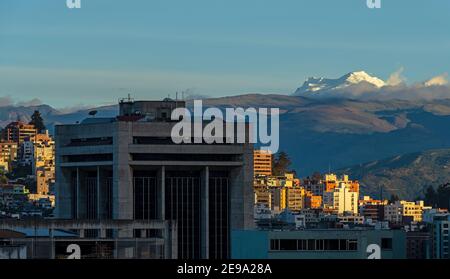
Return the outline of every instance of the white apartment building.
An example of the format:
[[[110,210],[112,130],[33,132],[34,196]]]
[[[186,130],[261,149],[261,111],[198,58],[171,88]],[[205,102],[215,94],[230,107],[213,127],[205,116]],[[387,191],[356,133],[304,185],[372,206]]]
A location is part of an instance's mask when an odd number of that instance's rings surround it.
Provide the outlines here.
[[[323,197],[323,202],[325,208],[334,210],[336,213],[341,215],[345,214],[349,214],[358,215],[358,210],[359,192],[353,192],[350,188],[346,186],[346,183],[339,183],[339,186],[333,189],[332,191],[324,192]]]

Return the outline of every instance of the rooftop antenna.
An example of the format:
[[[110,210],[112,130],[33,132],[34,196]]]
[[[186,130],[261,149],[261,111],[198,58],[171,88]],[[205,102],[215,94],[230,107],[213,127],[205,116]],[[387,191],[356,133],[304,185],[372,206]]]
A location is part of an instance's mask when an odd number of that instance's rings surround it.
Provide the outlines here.
[[[184,101],[185,100],[185,96],[184,95],[185,91],[183,89],[182,94],[182,100]]]

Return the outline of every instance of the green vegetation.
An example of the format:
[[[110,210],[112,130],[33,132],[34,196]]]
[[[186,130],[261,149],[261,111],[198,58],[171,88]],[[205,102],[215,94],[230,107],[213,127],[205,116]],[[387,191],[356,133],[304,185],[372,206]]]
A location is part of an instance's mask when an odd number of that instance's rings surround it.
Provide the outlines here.
[[[436,190],[433,186],[429,186],[425,189],[424,194],[424,200],[427,205],[430,205],[437,208],[450,208],[450,182],[447,183],[439,185]]]
[[[438,149],[406,154],[392,157],[386,159],[373,161],[351,167],[338,170],[338,174],[344,173],[355,179],[359,180],[361,187],[361,191],[362,195],[369,195],[373,197],[379,197],[381,186],[386,198],[396,194],[400,199],[412,200],[423,199],[425,194],[429,191],[428,186],[433,185],[435,189],[439,189],[438,185],[444,185],[450,182],[450,149]],[[447,209],[448,206],[448,197],[446,202],[442,201]],[[428,202],[436,203],[436,201],[429,198]],[[446,192],[442,189],[438,196]],[[433,196],[428,193],[428,197]]]
[[[44,126],[44,121],[39,111],[37,110],[35,110],[31,117],[31,121],[28,123],[34,125],[37,130],[39,133],[43,133],[46,129],[45,124]]]
[[[290,169],[292,162],[290,158],[286,152],[282,151],[273,156],[272,159],[272,169],[273,175],[277,176],[281,176],[285,174],[287,172],[294,172],[292,171],[294,170]]]
[[[0,184],[6,184],[8,183],[8,179],[4,171],[2,170],[0,170]]]

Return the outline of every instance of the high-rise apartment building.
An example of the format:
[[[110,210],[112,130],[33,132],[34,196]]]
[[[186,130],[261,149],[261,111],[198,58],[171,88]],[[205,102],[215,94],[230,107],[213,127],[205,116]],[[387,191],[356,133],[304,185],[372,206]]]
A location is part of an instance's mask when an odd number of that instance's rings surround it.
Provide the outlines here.
[[[329,191],[324,192],[323,196],[323,200],[324,208],[332,210],[338,214],[342,215],[343,214],[349,214],[358,215],[358,208],[359,192],[355,192],[349,187],[345,183],[341,182],[338,186]]]
[[[333,211],[340,215],[345,214],[351,214],[356,215],[358,214],[359,200],[359,183],[356,181],[350,181],[347,175],[343,175],[340,179],[334,174],[325,174],[322,184],[323,186],[323,204],[325,209],[328,209]]]
[[[256,149],[258,150],[254,150],[254,175],[257,176],[271,176],[272,174],[272,154],[268,151],[262,150]]]
[[[34,138],[37,133],[37,131],[34,126],[34,125],[24,123],[20,121],[15,121],[17,122],[12,122],[5,127],[2,132],[2,138],[4,141],[13,142],[17,143],[19,145],[23,142],[28,138]]]

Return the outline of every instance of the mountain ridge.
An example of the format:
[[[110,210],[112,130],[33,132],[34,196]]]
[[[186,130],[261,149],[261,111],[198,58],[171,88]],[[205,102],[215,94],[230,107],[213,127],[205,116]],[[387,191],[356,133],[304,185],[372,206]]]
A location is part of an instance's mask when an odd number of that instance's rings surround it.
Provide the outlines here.
[[[365,83],[369,87],[380,88],[386,86],[386,82],[377,77],[373,76],[369,74],[364,71],[355,71],[346,74],[336,79],[326,78],[322,77],[318,78],[314,77],[311,77],[306,80],[301,87],[297,88],[293,95],[298,96],[317,96],[324,92],[332,93],[338,90],[344,90],[348,88],[348,87],[360,85],[361,83]]]
[[[226,107],[278,107],[280,111],[280,150],[286,151],[292,158],[293,166],[301,176],[309,175],[315,171],[327,171],[329,167],[337,169],[383,158],[431,149],[450,148],[450,131],[441,127],[450,127],[450,99],[434,100],[419,100],[415,101],[407,100],[360,100],[339,98],[333,99],[318,99],[299,96],[281,95],[246,94],[242,95],[202,100],[205,107],[211,106]],[[50,131],[54,125],[75,123],[89,117],[88,112],[92,110],[98,110],[96,117],[115,117],[118,112],[118,105],[89,109],[85,109],[65,114],[47,107],[41,107],[47,110],[42,114]],[[37,107],[0,107],[0,123],[6,123],[17,120],[17,115],[29,117]]]
[[[432,149],[419,152],[415,152],[391,157],[364,163],[349,167],[336,170],[340,174],[349,174],[354,179],[359,180],[361,187],[361,193],[364,195],[370,195],[379,198],[381,188],[385,199],[394,194],[403,199],[408,199],[413,200],[423,196],[423,191],[429,186],[437,187],[438,185],[450,182],[450,149]]]

